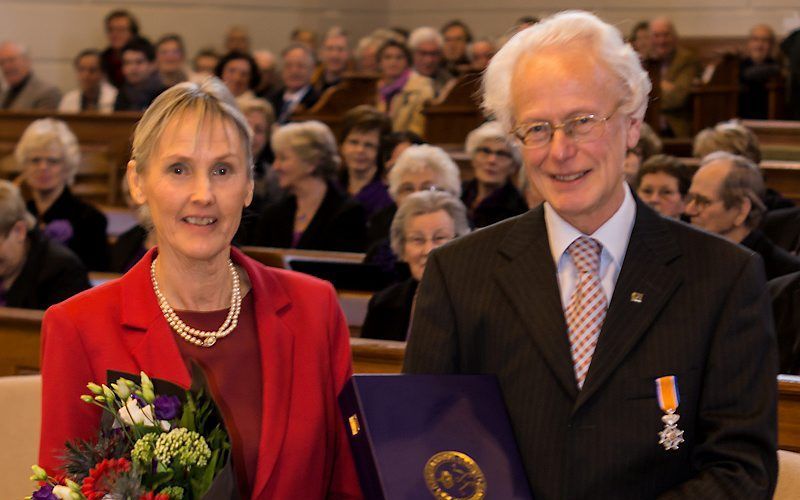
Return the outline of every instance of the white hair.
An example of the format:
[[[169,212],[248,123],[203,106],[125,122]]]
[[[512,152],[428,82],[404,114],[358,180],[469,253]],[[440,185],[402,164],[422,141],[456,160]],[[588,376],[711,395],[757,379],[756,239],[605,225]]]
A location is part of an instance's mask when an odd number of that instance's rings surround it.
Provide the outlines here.
[[[578,45],[587,49],[587,62],[593,57],[599,62],[606,65],[621,81],[627,89],[625,102],[620,106],[620,111],[640,120],[644,117],[651,85],[647,72],[642,68],[639,58],[630,45],[625,43],[620,31],[591,13],[575,10],[558,13],[516,34],[493,57],[484,75],[483,84],[484,95],[483,106],[486,113],[492,115],[509,131],[513,126],[512,105],[510,94],[511,82],[515,67],[522,56],[534,54],[544,49],[562,46]]]
[[[474,156],[478,148],[488,141],[500,141],[508,147],[516,166],[522,165],[522,157],[516,142],[512,138],[505,130],[502,125],[495,121],[491,121],[483,124],[469,133],[465,142],[465,150],[470,157]]]
[[[426,144],[412,145],[400,154],[388,175],[389,191],[392,198],[396,200],[402,177],[409,173],[415,173],[427,170],[431,171],[440,179],[436,186],[457,197],[461,197],[461,185],[459,168],[447,153],[441,148]]]
[[[79,142],[75,135],[64,121],[51,118],[43,118],[34,121],[26,128],[15,147],[14,154],[16,162],[20,167],[24,168],[30,154],[36,151],[55,145],[59,148],[67,171],[67,185],[73,183],[81,161],[81,154]]]
[[[470,230],[465,207],[461,200],[449,193],[433,191],[422,191],[411,194],[398,209],[393,219],[390,230],[390,244],[392,249],[402,261],[405,257],[406,229],[407,223],[416,217],[440,211],[444,211],[453,221],[455,231],[454,238],[469,234]]]
[[[410,35],[407,44],[410,50],[415,51],[421,44],[432,41],[437,44],[439,48],[442,48],[444,44],[444,40],[441,34],[435,29],[431,27],[426,26],[415,29]]]

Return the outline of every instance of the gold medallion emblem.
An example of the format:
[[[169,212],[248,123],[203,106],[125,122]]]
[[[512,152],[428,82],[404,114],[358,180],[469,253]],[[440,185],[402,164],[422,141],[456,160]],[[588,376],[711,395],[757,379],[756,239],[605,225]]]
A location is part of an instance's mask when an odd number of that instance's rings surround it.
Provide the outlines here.
[[[444,500],[484,500],[486,492],[486,479],[480,468],[474,460],[466,454],[455,451],[444,451],[436,454],[429,459],[424,468],[424,474],[427,486],[434,498]]]

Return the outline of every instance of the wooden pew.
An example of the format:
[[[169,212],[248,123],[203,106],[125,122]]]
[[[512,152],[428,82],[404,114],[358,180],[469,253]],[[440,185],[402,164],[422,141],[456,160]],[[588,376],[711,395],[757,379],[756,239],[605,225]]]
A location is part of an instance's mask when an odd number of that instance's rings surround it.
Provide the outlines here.
[[[91,113],[69,114],[35,111],[0,111],[0,158],[4,158],[0,162],[0,176],[6,178],[14,176],[18,173],[18,168],[10,155],[23,132],[33,120],[50,117],[65,121],[78,139],[84,157],[78,173],[74,189],[77,194],[90,200],[109,205],[116,205],[121,203],[119,188],[120,175],[130,157],[131,137],[136,124],[141,116],[139,112],[124,112],[109,114]]]
[[[18,375],[35,372],[39,370],[40,361],[39,357],[41,321],[44,313],[43,311],[23,309],[0,307],[0,341],[4,347],[0,351],[0,376]]]
[[[800,451],[800,377],[789,375],[779,375],[778,379],[779,389],[778,414],[778,436],[779,448],[792,451]]]
[[[291,121],[299,121],[318,120],[329,126],[333,132],[335,137],[339,136],[342,118],[345,113],[356,106],[365,104],[374,106],[377,101],[377,75],[353,73],[349,73],[344,76],[343,82],[326,90],[315,105],[310,109],[296,111],[291,117]]]
[[[461,149],[468,133],[482,124],[486,120],[480,108],[481,73],[471,72],[459,77],[449,85],[439,98],[427,104],[422,111],[425,118],[425,140],[432,144],[441,144],[456,145]]]

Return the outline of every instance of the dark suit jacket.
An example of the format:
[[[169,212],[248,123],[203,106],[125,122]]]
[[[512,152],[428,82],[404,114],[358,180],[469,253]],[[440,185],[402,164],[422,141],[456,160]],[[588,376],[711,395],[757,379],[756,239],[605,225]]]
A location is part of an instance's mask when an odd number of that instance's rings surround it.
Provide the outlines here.
[[[795,272],[800,271],[800,258],[794,256],[774,243],[759,230],[753,230],[741,243],[741,244],[759,254],[764,262],[765,272],[767,280],[769,280]]]
[[[402,341],[406,340],[411,315],[414,296],[417,289],[418,283],[413,277],[393,285],[377,293],[370,299],[366,316],[361,331],[361,336],[365,338]]]
[[[776,480],[776,388],[777,364],[774,333],[761,260],[752,252],[676,221],[663,218],[639,201],[634,227],[583,390],[577,390],[554,261],[550,251],[542,207],[451,242],[431,253],[419,290],[403,370],[413,373],[490,373],[498,376],[535,499],[650,499],[655,498],[770,499]],[[654,379],[667,375],[677,376],[681,399],[678,412],[686,441],[675,452],[658,445],[663,413],[657,402]],[[641,302],[632,301],[634,291],[642,294]]]
[[[43,310],[72,296],[90,287],[86,269],[76,255],[61,245],[45,238],[35,229],[28,233],[29,248],[23,268],[6,294],[6,306],[11,307],[35,309]]]
[[[767,213],[761,228],[765,235],[774,243],[788,252],[796,255],[800,250],[800,207],[791,207],[772,211]]]
[[[90,271],[106,271],[109,263],[109,248],[106,234],[107,220],[104,214],[94,207],[74,196],[67,186],[60,196],[45,213],[39,214],[34,202],[30,201],[27,205],[28,210],[42,223],[46,225],[54,221],[63,219],[69,222],[73,231],[73,236],[66,242],[66,246],[76,254]]]
[[[265,267],[233,249],[230,257],[245,270],[251,282],[258,329],[262,374],[243,374],[243,384],[252,376],[262,376],[261,435],[252,437],[259,440],[258,465],[252,499],[325,498],[360,498],[360,492],[336,397],[351,374],[351,364],[348,329],[331,284],[302,274]],[[101,411],[78,400],[88,381],[105,382],[107,370],[146,374],[189,388],[191,377],[176,343],[183,342],[164,320],[151,285],[150,266],[155,253],[151,251],[122,278],[97,287],[49,309],[44,316],[42,330],[42,374],[43,406],[39,464],[51,471],[58,467],[57,456],[63,452],[65,439],[96,437]]]
[[[771,280],[768,284],[771,297],[778,343],[779,361],[779,369],[781,373],[800,375],[800,271]]]
[[[529,210],[526,201],[509,180],[500,188],[496,190],[484,199],[474,209],[470,208],[474,202],[478,194],[477,180],[474,179],[463,183],[461,199],[468,209],[469,221],[472,228],[481,228],[523,213]]]
[[[291,113],[285,116],[284,117],[286,102],[282,99],[286,88],[281,88],[275,92],[270,96],[269,100],[273,107],[277,121],[279,124],[288,123]],[[320,95],[312,86],[303,97],[296,108],[292,112],[302,109],[308,110],[310,108],[319,100]]]
[[[336,188],[330,181],[326,194],[320,206],[300,239],[296,248],[335,251],[364,252],[365,247],[366,216],[363,207]],[[287,196],[282,200],[267,207],[256,223],[254,238],[249,243],[254,245],[284,248],[290,248],[292,243],[294,221],[296,209],[296,196]]]

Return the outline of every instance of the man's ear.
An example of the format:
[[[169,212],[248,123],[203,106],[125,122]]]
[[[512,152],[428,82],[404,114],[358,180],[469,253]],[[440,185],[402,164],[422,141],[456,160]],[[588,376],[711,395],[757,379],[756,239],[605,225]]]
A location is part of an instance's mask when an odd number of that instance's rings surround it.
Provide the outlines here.
[[[739,212],[736,216],[734,220],[734,224],[738,227],[744,225],[744,224],[752,209],[752,201],[746,196],[742,198],[742,201],[739,207]]]
[[[635,148],[638,143],[641,134],[642,120],[636,118],[630,117],[626,136],[626,143],[627,149],[631,149]]]
[[[143,190],[143,177],[138,172],[136,168],[138,163],[134,160],[130,160],[127,165],[126,175],[131,198],[137,205],[143,205],[146,201],[146,197]]]

